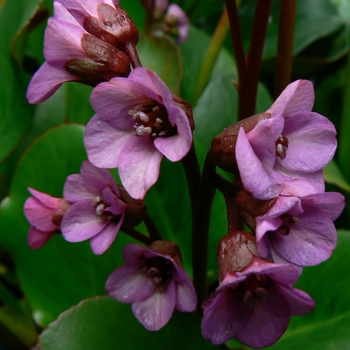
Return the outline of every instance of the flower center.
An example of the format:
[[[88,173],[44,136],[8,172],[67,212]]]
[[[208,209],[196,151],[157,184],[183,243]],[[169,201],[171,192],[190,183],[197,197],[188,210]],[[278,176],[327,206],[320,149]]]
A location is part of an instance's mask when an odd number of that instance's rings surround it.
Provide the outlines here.
[[[144,269],[147,276],[152,279],[152,281],[158,286],[156,287],[160,287],[164,288],[170,281],[172,276],[172,264],[170,260],[160,257],[156,257],[149,259],[146,261],[146,265]]]
[[[253,275],[249,276],[246,280],[233,287],[239,297],[243,299],[243,302],[246,306],[253,307],[257,299],[261,302],[265,301],[268,296],[268,292],[266,288],[270,280],[266,275],[262,275],[256,274],[258,275]]]
[[[286,236],[290,233],[290,226],[296,222],[299,222],[299,218],[286,213],[286,214],[281,215],[281,217],[283,221],[282,225],[277,230],[281,235]]]
[[[131,110],[127,113],[132,116],[135,123],[134,126],[135,134],[139,136],[150,135],[154,139],[158,137],[167,137],[175,135],[177,132],[176,126],[172,126],[169,120],[167,111],[163,104],[161,105],[152,100],[148,100],[141,104],[136,106]]]
[[[282,160],[285,159],[286,155],[286,152],[288,148],[288,140],[286,136],[280,135],[276,142],[276,156],[280,157]]]

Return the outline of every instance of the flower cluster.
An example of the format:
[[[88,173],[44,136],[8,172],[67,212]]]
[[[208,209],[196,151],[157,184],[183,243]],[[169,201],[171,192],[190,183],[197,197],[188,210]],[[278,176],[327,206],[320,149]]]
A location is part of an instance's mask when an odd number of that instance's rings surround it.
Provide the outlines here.
[[[138,320],[149,330],[156,331],[168,323],[175,309],[184,312],[193,312],[197,305],[196,291],[183,266],[178,244],[162,239],[143,202],[147,192],[157,181],[163,156],[172,162],[183,160],[189,184],[194,218],[201,215],[197,210],[203,182],[208,180],[224,194],[227,206],[229,232],[221,240],[218,251],[219,286],[203,304],[202,334],[217,345],[235,337],[247,345],[258,348],[271,345],[282,336],[292,315],[301,315],[311,310],[316,304],[308,294],[293,287],[305,266],[316,265],[329,258],[337,242],[337,234],[333,222],[344,208],[344,197],[338,193],[326,193],[322,170],[331,160],[337,148],[335,127],[326,117],[312,111],[314,96],[312,83],[301,79],[289,85],[268,110],[229,127],[214,139],[207,158],[226,171],[234,172],[239,181],[231,182],[216,174],[200,176],[198,162],[194,154],[192,133],[194,128],[191,106],[179,96],[173,95],[157,74],[143,67],[136,49],[139,34],[135,25],[116,0],[54,0],[54,17],[49,19],[45,37],[45,63],[34,76],[29,86],[27,96],[30,103],[39,103],[50,97],[64,82],[75,81],[93,86],[90,102],[96,113],[86,125],[84,143],[89,160],[83,163],[79,174],[70,175],[65,182],[62,199],[29,188],[31,196],[25,203],[24,212],[30,224],[28,243],[33,250],[41,247],[56,233],[60,232],[68,242],[80,242],[89,239],[93,253],[99,255],[105,253],[121,230],[144,243],[146,247],[132,243],[123,248],[125,263],[110,274],[105,286],[110,296],[121,302],[132,304],[132,310]],[[143,1],[152,30],[173,33],[179,44],[186,39],[189,24],[186,15],[179,7],[165,0]],[[122,185],[117,185],[107,168],[117,168]],[[239,215],[252,232],[242,231],[237,222]],[[148,235],[135,229],[142,221],[145,225]]]
[[[337,242],[337,234],[333,222],[341,213],[345,205],[343,196],[339,193],[324,193],[325,188],[322,169],[332,158],[336,150],[336,132],[332,123],[325,117],[312,111],[314,96],[311,81],[299,80],[289,85],[266,112],[249,118],[226,130],[213,141],[212,148],[215,163],[226,169],[238,171],[241,181],[234,200],[240,214],[253,233],[232,230],[221,241],[218,254],[219,268],[219,287],[203,305],[204,311],[202,330],[204,337],[217,344],[235,337],[247,345],[258,348],[271,345],[279,339],[287,327],[291,315],[299,315],[310,311],[314,305],[313,300],[305,293],[292,287],[302,271],[302,267],[315,265],[329,258]],[[225,148],[228,141],[234,144],[233,150]]]

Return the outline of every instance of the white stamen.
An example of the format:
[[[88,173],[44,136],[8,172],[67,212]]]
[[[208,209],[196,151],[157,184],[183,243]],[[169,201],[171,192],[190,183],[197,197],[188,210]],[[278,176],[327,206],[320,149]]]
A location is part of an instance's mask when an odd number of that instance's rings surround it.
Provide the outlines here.
[[[98,202],[102,201],[102,198],[100,196],[96,196],[93,201],[93,206],[95,206]]]
[[[156,118],[155,120],[157,124],[162,124],[163,121],[159,118]]]
[[[105,206],[104,204],[100,204],[96,207],[95,211],[97,215],[102,215],[103,211],[104,213]]]
[[[294,216],[292,218],[293,222],[299,222],[299,218]]]
[[[141,112],[138,112],[135,116],[137,115],[140,119],[141,121],[146,123],[149,122],[149,118],[148,115],[143,112],[139,111]]]
[[[134,110],[129,110],[128,113],[129,115],[133,116],[139,111],[132,109]]]
[[[165,131],[161,131],[159,134],[159,136],[163,136],[167,133]]]
[[[144,125],[140,125],[138,126],[134,127],[136,134],[140,136],[147,135],[151,135],[152,131],[152,128],[150,127],[145,127]]]
[[[151,109],[154,111],[156,111],[160,109],[159,105],[157,105]]]

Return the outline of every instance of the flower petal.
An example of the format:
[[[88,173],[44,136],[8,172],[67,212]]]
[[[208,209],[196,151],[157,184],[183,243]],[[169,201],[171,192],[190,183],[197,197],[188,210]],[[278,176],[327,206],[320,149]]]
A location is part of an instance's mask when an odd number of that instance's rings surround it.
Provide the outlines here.
[[[171,280],[165,289],[160,290],[156,290],[154,294],[147,299],[146,300],[134,302],[132,305],[132,310],[135,316],[147,329],[152,331],[156,331],[160,329],[167,324],[171,317],[173,313],[175,307],[176,299],[176,288],[175,281]]]
[[[51,232],[47,232],[41,231],[32,226],[31,225],[29,232],[27,241],[30,248],[33,249],[37,249],[43,246],[51,237],[55,235],[56,231]]]
[[[63,69],[58,69],[50,66],[46,61],[35,74],[31,80],[29,84],[26,97],[31,104],[36,104],[40,103],[44,101],[54,94],[63,83],[69,81],[78,81],[79,79],[70,74]]]
[[[150,278],[144,273],[143,268],[145,265],[145,259],[141,258],[132,261],[121,266],[113,272],[108,278],[105,287],[110,296],[123,303],[132,303],[144,300],[148,298],[155,292],[156,286]]]

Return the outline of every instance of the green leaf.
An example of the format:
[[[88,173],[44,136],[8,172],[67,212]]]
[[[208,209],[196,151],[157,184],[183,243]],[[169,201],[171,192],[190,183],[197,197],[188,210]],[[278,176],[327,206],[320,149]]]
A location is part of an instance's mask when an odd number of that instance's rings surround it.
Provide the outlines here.
[[[41,324],[46,325],[57,317],[59,313],[76,304],[82,299],[104,293],[104,285],[108,276],[119,264],[123,263],[121,248],[132,240],[120,233],[115,243],[103,256],[95,256],[92,252],[88,242],[72,244],[65,241],[61,235],[56,235],[43,247],[35,251],[31,250],[27,244],[27,234],[29,225],[23,214],[23,204],[30,195],[26,187],[31,187],[56,197],[62,197],[63,186],[67,176],[73,173],[79,173],[80,165],[86,157],[83,141],[84,127],[77,125],[68,125],[52,129],[31,145],[20,162],[11,185],[10,197],[2,202],[0,220],[0,242],[13,256],[22,288],[32,306],[35,320]]]
[[[172,39],[165,35],[157,37],[141,37],[137,47],[141,61],[144,67],[157,73],[166,84],[172,93],[179,95],[180,94],[180,90],[182,78],[182,58],[178,47]]]
[[[89,350],[107,350],[111,349],[146,350],[180,349],[187,350],[198,349],[205,350],[222,348],[211,344],[202,338],[200,328],[200,318],[192,314],[186,314],[175,311],[174,315],[167,325],[157,332],[149,332],[138,322],[132,313],[130,305],[120,303],[109,297],[100,297],[83,301],[78,305],[65,312],[40,335],[38,346],[43,350],[76,350],[80,349]]]
[[[325,181],[331,184],[333,184],[344,190],[348,192],[350,192],[350,185],[345,179],[338,166],[334,160],[333,160],[323,169]]]
[[[34,14],[38,8],[39,0],[29,0],[24,2],[20,0],[14,0],[12,1],[7,1],[4,6],[0,8],[0,30],[2,34],[0,40],[0,50],[1,54],[0,67],[0,75],[3,83],[0,86],[0,137],[2,144],[0,148],[0,161],[2,161],[15,147],[31,124],[31,117],[35,108],[28,105],[25,96],[28,80],[24,72],[13,58],[11,51],[12,40],[22,29],[29,20]]]

